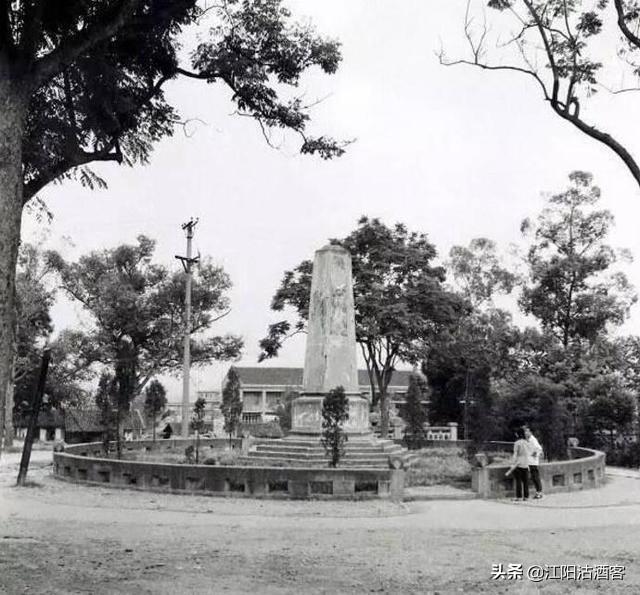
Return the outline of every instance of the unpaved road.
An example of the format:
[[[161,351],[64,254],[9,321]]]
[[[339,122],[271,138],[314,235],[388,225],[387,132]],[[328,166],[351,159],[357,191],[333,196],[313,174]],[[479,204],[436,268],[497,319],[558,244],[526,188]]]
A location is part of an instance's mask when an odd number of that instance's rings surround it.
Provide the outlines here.
[[[34,453],[33,488],[12,487],[17,459],[4,459],[0,468],[0,592],[53,594],[82,593],[102,594],[281,593],[525,593],[529,592],[640,593],[640,479],[617,477],[601,491],[554,495],[529,506],[480,501],[437,501],[395,505],[385,502],[285,502],[164,495],[77,486],[56,481],[48,473],[49,453]],[[614,564],[627,566],[624,581],[491,581],[491,565],[500,563],[542,564]]]

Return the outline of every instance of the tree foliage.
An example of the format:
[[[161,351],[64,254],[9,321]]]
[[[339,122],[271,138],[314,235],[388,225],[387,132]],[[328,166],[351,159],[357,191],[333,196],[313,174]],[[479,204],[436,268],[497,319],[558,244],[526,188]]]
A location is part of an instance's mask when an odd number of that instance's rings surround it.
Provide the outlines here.
[[[228,434],[230,441],[232,436],[237,429],[240,422],[243,406],[240,396],[240,381],[237,372],[232,366],[228,373],[225,385],[222,392],[222,398],[221,409],[224,419],[224,431]]]
[[[192,416],[190,424],[191,430],[195,432],[196,436],[195,451],[195,463],[198,464],[199,460],[200,435],[203,431],[205,426],[205,412],[206,402],[203,397],[199,397],[195,402],[193,407]]]
[[[116,389],[114,376],[106,372],[100,375],[97,390],[95,396],[95,402],[99,412],[99,420],[103,430],[103,452],[108,455],[110,448],[110,444],[117,432],[117,417],[114,405],[114,397]]]
[[[428,420],[427,410],[423,402],[424,398],[424,392],[426,388],[424,379],[415,374],[411,374],[409,378],[409,382],[404,407],[400,410],[401,416],[405,423],[404,438],[405,443],[410,447],[418,447],[423,443],[426,438],[425,426]]]
[[[640,11],[637,0],[480,0],[475,3],[469,0],[465,17],[464,32],[469,51],[466,58],[448,58],[443,49],[440,53],[440,62],[446,65],[464,64],[490,71],[503,71],[524,75],[534,82],[553,112],[589,137],[605,145],[621,159],[636,181],[640,186],[640,168],[636,160],[625,146],[598,125],[591,122],[585,108],[593,95],[609,86],[607,81],[619,78],[621,69],[633,78],[634,84],[616,90],[637,90],[636,78],[640,72],[639,52],[640,48]],[[483,8],[483,4],[503,14],[496,20],[496,24],[484,22],[482,27],[476,26],[475,7]],[[621,58],[619,70],[609,73],[602,65],[616,54]],[[618,42],[611,43],[603,32],[614,27],[618,29]],[[495,49],[490,47],[492,35],[496,35]]]
[[[498,255],[495,242],[487,238],[473,238],[468,246],[453,246],[450,251],[447,269],[458,287],[461,294],[476,308],[492,303],[493,297],[496,293],[510,294],[518,280],[517,275],[505,266]]]
[[[41,250],[29,243],[21,247],[16,283],[17,303],[17,335],[13,384],[13,416],[17,419],[23,418],[30,404],[38,380],[43,346],[47,343],[51,352],[51,360],[46,380],[44,409],[60,409],[70,405],[77,406],[86,401],[88,394],[83,385],[89,377],[87,363],[78,349],[82,341],[75,331],[64,331],[52,339],[53,326],[50,313],[56,294],[51,281],[51,271]],[[89,354],[94,347],[86,344],[84,354]]]
[[[280,402],[276,408],[275,414],[277,416],[280,427],[284,434],[288,434],[292,426],[292,404],[295,398],[299,397],[299,392],[287,390],[284,395],[282,402]]]
[[[520,303],[525,313],[531,314],[539,320],[543,328],[558,338],[566,349],[573,340],[584,339],[593,342],[610,324],[619,325],[624,321],[636,297],[624,274],[620,272],[611,273],[611,268],[617,260],[613,249],[605,243],[613,218],[609,211],[593,209],[600,197],[600,189],[592,184],[592,176],[584,172],[572,172],[569,177],[571,185],[566,191],[549,197],[547,206],[538,217],[535,226],[525,219],[523,230],[532,234],[532,241],[527,258],[530,269],[529,283],[523,290]]]
[[[0,410],[5,411],[5,389],[10,381],[15,343],[15,271],[20,234],[22,208],[50,183],[74,178],[88,188],[106,187],[106,180],[90,165],[108,162],[131,165],[147,163],[157,142],[172,135],[182,123],[177,106],[172,105],[164,91],[172,80],[185,79],[221,86],[229,93],[235,112],[256,122],[269,144],[271,131],[291,131],[300,138],[300,151],[327,159],[343,154],[346,143],[322,134],[314,136],[308,132],[310,101],[295,93],[304,72],[315,68],[332,75],[341,61],[339,42],[319,36],[310,24],[297,24],[281,0],[226,0],[210,5],[188,0],[23,0],[0,2],[0,155],[0,210],[3,240],[0,244]],[[189,47],[191,40],[198,39],[195,49]]]
[[[454,324],[469,307],[463,298],[444,289],[445,269],[432,263],[438,253],[426,234],[409,231],[402,223],[389,227],[379,220],[361,217],[356,230],[343,239],[331,241],[346,248],[351,253],[352,261],[356,332],[356,341],[360,346],[368,369],[374,402],[380,401],[382,433],[386,434],[389,419],[387,387],[398,362],[417,363],[439,333]],[[261,360],[276,356],[284,340],[292,334],[304,330],[308,319],[312,270],[311,261],[304,261],[291,271],[286,271],[270,307],[275,311],[282,311],[289,306],[296,314],[296,321],[283,320],[270,325],[267,336],[260,342]]]
[[[349,403],[343,387],[340,386],[333,389],[323,398],[322,409],[322,428],[321,441],[326,451],[330,458],[329,466],[336,468],[344,454],[347,437],[343,429],[343,425],[347,420],[349,416]]]
[[[514,429],[526,424],[530,427],[539,440],[548,458],[552,460],[565,458],[568,434],[568,413],[562,403],[563,387],[543,378],[537,377],[530,377],[517,386],[512,387],[511,391],[503,399],[498,407],[503,425],[503,439],[512,441]]]
[[[91,327],[83,335],[84,342],[78,347],[90,347],[85,357],[98,364],[116,369],[118,365],[132,365],[130,398],[136,397],[152,377],[179,369],[182,364],[182,345],[184,333],[184,280],[182,272],[171,273],[167,268],[152,262],[156,242],[140,235],[136,245],[121,245],[116,248],[91,253],[74,262],[67,262],[56,252],[49,253],[49,262],[59,276],[61,286],[68,295],[82,305],[91,319]],[[219,317],[228,312],[229,302],[226,294],[231,286],[229,278],[221,268],[205,261],[194,272],[192,287],[192,364],[203,365],[215,360],[227,360],[237,358],[242,346],[242,340],[234,335],[214,336],[204,335]]]
[[[164,90],[168,82],[182,76],[228,87],[239,114],[254,118],[266,132],[274,128],[291,129],[303,137],[301,151],[329,158],[343,153],[343,144],[325,136],[307,136],[308,110],[301,98],[283,99],[282,85],[297,87],[305,70],[316,66],[329,75],[336,71],[341,58],[338,43],[318,36],[310,25],[296,24],[280,0],[226,0],[205,10],[194,0],[115,0],[7,3],[2,10],[5,23],[0,51],[9,62],[13,76],[27,79],[30,96],[23,150],[25,203],[49,182],[62,178],[77,178],[88,187],[103,186],[105,181],[87,167],[91,162],[110,161],[129,164],[146,163],[156,142],[172,134],[181,121],[176,108],[168,103]],[[193,36],[198,30],[205,33],[185,64],[181,58],[181,39],[185,33]]]
[[[153,379],[148,385],[145,390],[145,396],[144,409],[147,416],[152,422],[153,441],[155,442],[156,438],[156,432],[157,418],[165,409],[167,404],[166,391],[163,385],[157,379]]]

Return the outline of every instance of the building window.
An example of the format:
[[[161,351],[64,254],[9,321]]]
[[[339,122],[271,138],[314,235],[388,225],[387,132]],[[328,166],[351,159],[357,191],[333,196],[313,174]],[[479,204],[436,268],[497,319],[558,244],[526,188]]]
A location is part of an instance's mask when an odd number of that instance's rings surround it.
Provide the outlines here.
[[[243,407],[243,411],[248,412],[262,412],[262,393],[259,391],[243,391],[242,397]]]
[[[268,391],[266,394],[266,407],[267,411],[275,412],[277,410],[278,406],[284,403],[284,392],[280,391]]]

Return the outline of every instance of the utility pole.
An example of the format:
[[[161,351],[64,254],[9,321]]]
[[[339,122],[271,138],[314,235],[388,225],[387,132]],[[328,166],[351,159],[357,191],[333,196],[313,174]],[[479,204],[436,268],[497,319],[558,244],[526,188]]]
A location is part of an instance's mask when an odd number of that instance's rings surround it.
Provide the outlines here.
[[[31,414],[24,443],[22,455],[17,480],[17,484],[22,486],[25,484],[27,475],[37,422],[43,399],[46,383],[47,374],[51,356],[50,350],[46,348],[43,354],[38,384],[32,401]]]
[[[185,301],[185,318],[184,320],[185,328],[183,348],[183,384],[181,433],[183,438],[188,438],[189,434],[189,425],[188,421],[189,407],[189,388],[191,360],[190,351],[191,319],[191,303],[192,265],[199,261],[199,256],[192,258],[192,241],[194,234],[194,230],[199,220],[191,218],[188,222],[183,224],[182,227],[186,234],[187,242],[187,252],[186,257],[176,255],[176,259],[181,261],[186,274]]]

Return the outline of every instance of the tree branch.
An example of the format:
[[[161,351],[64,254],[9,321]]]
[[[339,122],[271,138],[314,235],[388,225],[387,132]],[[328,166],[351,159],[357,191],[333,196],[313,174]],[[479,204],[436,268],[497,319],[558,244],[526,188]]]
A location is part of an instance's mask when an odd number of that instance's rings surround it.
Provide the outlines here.
[[[142,0],[122,0],[120,6],[111,17],[103,20],[99,23],[82,30],[76,35],[61,44],[58,48],[41,58],[35,61],[33,68],[32,82],[38,87],[61,71],[80,56],[98,44],[108,39],[120,30],[132,16]]]
[[[24,185],[23,196],[23,202],[26,203],[34,196],[45,186],[71,169],[97,161],[113,161],[121,163],[123,159],[122,153],[120,152],[118,143],[115,139],[110,145],[103,149],[98,151],[89,152],[82,150],[75,151],[66,158],[61,160],[55,165],[39,176]]]
[[[11,29],[11,0],[0,0],[0,51],[4,51],[8,53],[12,53],[14,46],[13,37]]]
[[[25,0],[23,30],[20,42],[21,49],[27,57],[27,59],[34,59],[39,38],[42,33],[42,14],[46,0]]]
[[[580,118],[578,113],[572,114],[568,112],[561,106],[551,102],[552,108],[558,115],[572,124],[581,131],[592,138],[600,142],[615,152],[623,161],[640,187],[640,168],[638,164],[624,146],[617,141],[609,134],[599,130],[593,126],[588,125]]]
[[[625,19],[625,8],[622,0],[614,0],[614,5],[616,10],[618,27],[629,42],[631,44],[637,48],[640,48],[640,38],[629,28]]]
[[[465,65],[474,66],[481,69],[491,71],[507,71],[518,72],[533,77],[539,84],[546,100],[551,100],[550,96],[543,80],[533,71],[521,67],[506,65],[490,65],[479,62],[474,62],[467,60],[461,59],[453,61],[447,61],[444,54],[439,54],[439,60],[441,65],[446,66]]]

